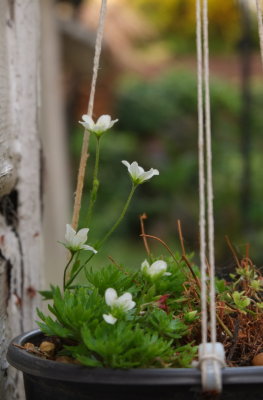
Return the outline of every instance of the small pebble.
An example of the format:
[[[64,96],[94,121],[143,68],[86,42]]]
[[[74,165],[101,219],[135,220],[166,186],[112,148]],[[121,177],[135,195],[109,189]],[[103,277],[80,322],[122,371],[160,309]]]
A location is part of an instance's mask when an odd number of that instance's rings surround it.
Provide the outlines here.
[[[255,366],[263,366],[263,352],[260,353],[255,356],[254,357],[252,360],[252,365]]]
[[[40,351],[45,353],[51,356],[52,355],[54,354],[55,350],[55,344],[47,341],[45,341],[41,343],[39,347]]]
[[[35,347],[33,343],[28,342],[24,344],[24,349],[28,350],[29,351],[34,351],[35,349]]]

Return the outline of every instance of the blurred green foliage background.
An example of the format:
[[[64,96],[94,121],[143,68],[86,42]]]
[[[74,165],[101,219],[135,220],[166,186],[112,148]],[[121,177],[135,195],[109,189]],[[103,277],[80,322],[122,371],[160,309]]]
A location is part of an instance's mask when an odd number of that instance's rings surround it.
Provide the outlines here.
[[[106,252],[110,251],[116,260],[126,262],[126,248],[131,250],[132,246],[139,246],[138,258],[133,256],[137,263],[142,255],[143,247],[138,236],[140,232],[139,215],[145,212],[149,217],[146,223],[148,233],[159,236],[170,244],[172,248],[178,249],[176,221],[181,220],[188,250],[198,250],[198,172],[196,99],[196,76],[188,71],[171,71],[164,76],[148,81],[137,78],[126,77],[119,84],[115,115],[119,117],[118,129],[104,135],[102,144],[100,177],[101,183],[94,219],[96,223],[93,229],[94,238],[99,237],[117,217],[128,194],[130,182],[126,169],[121,163],[122,158],[131,162],[135,160],[146,169],[153,167],[160,169],[160,175],[139,187],[125,221],[107,247]],[[261,244],[263,239],[262,170],[261,166],[263,142],[261,131],[263,124],[263,87],[257,85],[253,88],[252,133],[253,138],[252,159],[252,197],[249,212],[250,225],[244,231],[242,225],[241,189],[242,183],[242,167],[243,163],[239,135],[241,102],[238,89],[223,80],[215,79],[211,83],[211,104],[213,135],[213,158],[216,249],[220,261],[223,266],[228,256],[224,237],[227,233],[243,254],[246,242],[250,242],[252,247],[252,257],[260,262],[261,258]],[[82,128],[72,135],[74,152],[77,159],[81,147]],[[91,155],[88,166],[87,188],[91,180],[91,167],[94,156],[94,144],[91,140]],[[125,245],[118,238],[134,239]],[[85,225],[85,212],[83,207],[81,221]],[[88,192],[85,192],[84,204],[88,202]],[[121,247],[124,254],[120,257],[118,253]]]
[[[139,187],[125,220],[94,261],[94,265],[107,264],[107,255],[111,255],[117,262],[137,268],[146,256],[140,234],[139,216],[145,212],[149,218],[145,221],[147,233],[155,235],[166,241],[173,250],[177,251],[179,247],[177,227],[177,219],[181,220],[187,251],[198,253],[198,179],[196,74],[195,69],[195,0],[134,0],[131,6],[152,23],[158,34],[156,39],[174,55],[186,55],[193,59],[192,67],[170,66],[153,76],[144,76],[127,71],[119,75],[114,88],[114,103],[112,107],[112,115],[120,119],[115,129],[104,135],[101,150],[100,187],[90,237],[91,244],[101,238],[118,216],[130,190],[130,182],[126,168],[121,164],[121,160],[136,161],[146,169],[153,167],[159,169],[160,175]],[[242,3],[234,0],[223,2],[209,0],[211,56],[239,57],[241,75],[232,80],[227,77],[211,75],[211,99],[215,224],[215,240],[217,267],[223,274],[235,265],[225,241],[225,235],[229,236],[240,254],[244,255],[247,242],[251,245],[250,256],[258,265],[262,266],[263,218],[262,150],[263,146],[263,87],[261,77],[254,76],[251,68],[242,75],[242,63],[253,62],[254,52],[259,52],[255,14],[249,8],[245,10],[250,20],[246,20]],[[85,210],[91,184],[95,142],[91,137],[90,151],[81,219],[81,226],[85,225]],[[83,132],[82,128],[75,124],[71,136],[71,143],[73,159],[73,170],[77,170]],[[156,255],[166,252],[157,242],[149,242]],[[247,132],[247,150],[246,143],[246,128]]]

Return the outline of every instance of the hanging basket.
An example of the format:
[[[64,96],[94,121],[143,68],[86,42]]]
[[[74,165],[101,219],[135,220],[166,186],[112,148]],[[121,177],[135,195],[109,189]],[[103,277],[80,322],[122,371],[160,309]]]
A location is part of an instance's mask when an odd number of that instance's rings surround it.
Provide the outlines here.
[[[7,356],[8,362],[23,373],[26,396],[26,400],[134,400],[192,400],[202,399],[201,386],[201,375],[199,370],[194,368],[170,369],[142,369],[120,370],[96,368],[88,368],[83,366],[63,363],[42,359],[14,345],[23,346],[27,341],[38,345],[44,337],[38,329],[16,337],[9,345]],[[222,369],[223,381],[223,392],[219,399],[224,400],[236,399],[241,400],[263,400],[263,367],[238,367],[236,368],[226,368]]]

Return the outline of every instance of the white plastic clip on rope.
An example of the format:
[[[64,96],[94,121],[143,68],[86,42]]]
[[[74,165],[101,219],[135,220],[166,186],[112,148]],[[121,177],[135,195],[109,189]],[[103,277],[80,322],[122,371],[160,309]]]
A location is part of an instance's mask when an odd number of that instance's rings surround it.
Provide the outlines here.
[[[215,343],[202,343],[199,347],[199,351],[198,355],[199,359],[199,365],[201,369],[202,377],[202,382],[203,390],[207,392],[221,392],[222,388],[221,368],[225,366],[225,353],[224,348],[222,343],[217,342]]]
[[[202,5],[202,12],[200,0],[196,0],[196,29],[197,51],[198,98],[198,140],[199,162],[199,196],[200,208],[199,215],[200,237],[201,288],[201,308],[202,314],[201,318],[202,338],[202,343],[199,347],[199,365],[201,370],[203,391],[208,391],[221,392],[222,388],[222,382],[221,369],[225,364],[225,355],[223,345],[216,341],[216,318],[215,289],[214,234],[213,199],[212,170],[211,129],[210,112],[209,71],[208,23],[207,0],[203,0]],[[210,286],[209,294],[210,316],[211,343],[207,343],[208,319],[207,306],[206,241],[206,198],[207,200],[208,242],[208,257],[210,272]],[[206,174],[205,171],[205,153],[206,155]],[[205,95],[205,105],[203,98],[203,90]]]

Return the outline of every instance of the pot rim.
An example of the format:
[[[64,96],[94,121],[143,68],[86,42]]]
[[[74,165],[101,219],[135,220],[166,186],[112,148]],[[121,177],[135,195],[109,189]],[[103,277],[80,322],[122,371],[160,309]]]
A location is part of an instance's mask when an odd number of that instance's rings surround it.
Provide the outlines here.
[[[68,364],[39,358],[28,352],[13,345],[13,344],[21,345],[44,334],[38,329],[22,334],[13,339],[9,345],[7,355],[7,360],[11,365],[24,373],[49,379],[62,380],[81,383],[117,385],[148,385],[152,386],[161,385],[201,385],[201,374],[199,369],[195,368],[175,368],[159,369],[155,368],[151,369],[136,368],[127,370],[118,369],[92,368],[74,364]],[[258,384],[263,384],[263,366],[250,366],[248,367],[226,367],[222,369],[223,385]]]

